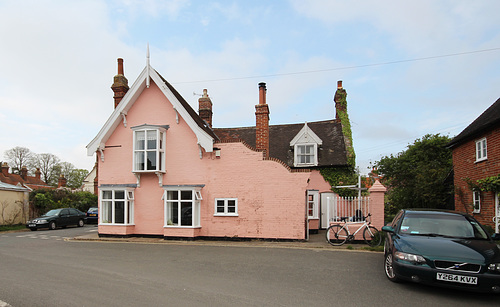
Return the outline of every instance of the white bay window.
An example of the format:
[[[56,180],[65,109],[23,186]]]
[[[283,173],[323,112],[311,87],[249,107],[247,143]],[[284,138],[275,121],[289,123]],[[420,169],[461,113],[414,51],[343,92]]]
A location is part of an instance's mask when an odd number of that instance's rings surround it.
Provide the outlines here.
[[[133,172],[137,173],[144,172],[165,172],[165,154],[166,132],[169,126],[144,125],[132,127],[133,132]]]
[[[101,187],[100,192],[100,211],[99,216],[101,224],[134,225],[134,193],[133,188],[125,188],[121,186],[116,186],[114,187]]]
[[[164,186],[164,196],[163,194],[165,216],[164,217],[164,227],[200,227],[200,203],[202,199],[201,193],[200,191],[202,186]]]

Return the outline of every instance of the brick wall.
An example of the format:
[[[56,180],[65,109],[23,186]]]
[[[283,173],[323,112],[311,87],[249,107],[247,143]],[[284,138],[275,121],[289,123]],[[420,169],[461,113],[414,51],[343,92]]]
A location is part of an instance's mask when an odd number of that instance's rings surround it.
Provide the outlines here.
[[[500,172],[500,126],[486,133],[477,136],[458,146],[453,149],[454,178],[455,190],[455,210],[465,212],[473,215],[479,221],[485,225],[488,225],[494,228],[493,218],[495,215],[495,193],[491,192],[481,192],[481,209],[479,214],[472,213],[473,193],[465,179],[468,178],[474,182],[480,179],[492,176],[497,176]],[[487,140],[487,160],[476,162],[475,141],[484,138],[485,136]]]

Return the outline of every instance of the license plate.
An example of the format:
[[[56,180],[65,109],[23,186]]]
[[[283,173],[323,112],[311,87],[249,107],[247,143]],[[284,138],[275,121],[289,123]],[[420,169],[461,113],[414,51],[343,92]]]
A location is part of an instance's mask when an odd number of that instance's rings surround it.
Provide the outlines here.
[[[92,217],[96,216],[96,214],[89,214],[89,216],[93,216]]]
[[[36,227],[36,224],[29,224],[28,227]]]
[[[443,273],[437,273],[437,280],[444,281],[460,283],[467,284],[477,285],[477,277],[451,274]]]

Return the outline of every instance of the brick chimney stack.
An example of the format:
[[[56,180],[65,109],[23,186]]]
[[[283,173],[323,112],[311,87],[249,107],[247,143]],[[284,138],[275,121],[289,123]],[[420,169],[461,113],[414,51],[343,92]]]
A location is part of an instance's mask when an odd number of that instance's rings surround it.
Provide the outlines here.
[[[27,166],[23,166],[20,171],[20,175],[22,179],[26,181],[27,179],[27,175],[28,171],[26,167]]]
[[[202,97],[198,99],[199,103],[199,116],[210,126],[208,127],[212,127],[212,114],[213,116],[212,107],[213,105],[207,93],[207,89],[205,89],[204,88]]]
[[[347,105],[346,98],[347,94],[345,89],[343,88],[342,84],[342,80],[337,81],[337,89],[334,96],[335,105],[336,113],[336,120],[339,121],[339,111],[345,113],[347,112]]]
[[[38,180],[41,180],[41,173],[40,168],[36,168],[35,174],[35,178]]]
[[[129,89],[128,82],[127,78],[124,75],[123,61],[122,57],[117,59],[118,63],[118,74],[114,77],[114,81],[111,87],[114,93],[114,107],[116,108]]]
[[[65,187],[66,187],[67,180],[62,173],[61,175],[60,173],[60,176],[58,180],[58,188]]]
[[[263,83],[259,83],[259,104],[255,106],[256,110],[255,114],[256,116],[256,149],[263,151],[266,158],[269,157],[269,108],[266,102],[266,94],[267,90],[266,87],[266,83],[261,82]]]
[[[5,176],[9,176],[9,167],[7,163],[5,162],[3,162],[1,167],[2,169],[2,174]]]

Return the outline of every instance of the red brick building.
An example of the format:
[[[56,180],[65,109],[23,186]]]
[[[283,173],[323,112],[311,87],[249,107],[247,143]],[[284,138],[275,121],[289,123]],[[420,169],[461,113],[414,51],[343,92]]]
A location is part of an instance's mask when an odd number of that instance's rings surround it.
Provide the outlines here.
[[[470,213],[479,221],[494,228],[499,233],[500,214],[500,99],[499,99],[485,111],[473,122],[451,141],[449,145],[453,154],[455,197],[455,210]]]

